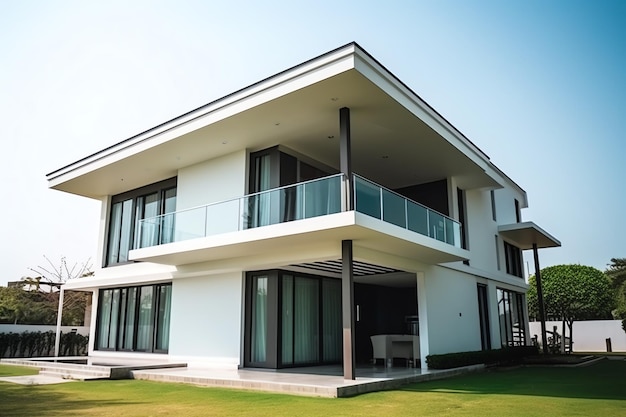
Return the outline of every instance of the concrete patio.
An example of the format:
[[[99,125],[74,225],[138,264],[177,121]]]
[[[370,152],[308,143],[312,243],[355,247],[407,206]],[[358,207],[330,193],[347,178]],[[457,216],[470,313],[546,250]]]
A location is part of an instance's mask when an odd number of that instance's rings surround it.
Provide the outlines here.
[[[345,380],[340,365],[293,368],[277,370],[247,369],[227,369],[204,367],[187,367],[186,363],[161,361],[150,361],[135,359],[115,360],[115,364],[109,363],[101,358],[76,358],[52,358],[12,359],[2,359],[2,363],[6,364],[39,367],[41,383],[62,382],[73,379],[85,380],[92,379],[110,379],[129,378],[163,382],[184,383],[202,386],[253,390],[296,395],[331,397],[347,397],[364,393],[398,388],[406,384],[444,378],[484,370],[483,364],[447,370],[430,370],[417,368],[397,367],[388,368],[381,365],[357,365],[355,380]],[[37,376],[29,376],[32,385],[38,383]],[[105,368],[109,369],[108,376]],[[84,363],[70,363],[71,361]]]

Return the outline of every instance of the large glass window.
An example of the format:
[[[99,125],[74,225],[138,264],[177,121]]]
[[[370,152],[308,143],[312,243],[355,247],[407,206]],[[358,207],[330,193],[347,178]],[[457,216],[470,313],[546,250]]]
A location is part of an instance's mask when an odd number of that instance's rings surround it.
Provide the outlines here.
[[[137,287],[130,287],[100,290],[97,324],[97,335],[96,350],[106,350],[157,352],[167,352],[169,345],[170,312],[171,300],[171,284],[159,284]]]
[[[491,343],[490,330],[488,309],[488,305],[487,286],[482,284],[477,284],[478,301],[479,311],[479,315],[481,335],[481,346],[483,350],[491,349]]]
[[[517,247],[504,241],[505,258],[506,262],[506,272],[509,274],[520,277],[523,277],[522,256],[521,250]]]
[[[247,340],[246,365],[272,368],[341,362],[341,285],[339,280],[291,273],[276,270],[262,273],[251,273],[248,278],[248,287],[246,315],[246,334]]]
[[[499,288],[497,290],[499,319],[500,323],[500,336],[502,346],[517,346],[526,345],[526,332],[525,334],[526,321],[524,313],[524,298],[523,294]]]
[[[117,195],[112,197],[110,215],[107,247],[106,266],[129,262],[128,252],[135,247],[147,247],[162,243],[168,243],[173,241],[174,231],[174,215],[167,216],[167,213],[173,213],[176,209],[176,177],[152,185]],[[148,221],[141,221],[145,219],[153,219]]]

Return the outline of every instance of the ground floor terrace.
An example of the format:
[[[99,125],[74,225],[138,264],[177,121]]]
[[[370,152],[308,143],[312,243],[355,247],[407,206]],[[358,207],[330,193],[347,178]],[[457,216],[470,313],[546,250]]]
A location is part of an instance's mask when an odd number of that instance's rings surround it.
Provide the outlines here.
[[[224,369],[204,367],[189,367],[184,363],[166,360],[149,360],[130,357],[118,357],[114,360],[110,357],[89,356],[91,357],[76,357],[16,359],[1,359],[2,364],[9,364],[36,367],[40,369],[40,374],[20,377],[6,377],[2,381],[33,385],[58,383],[73,380],[106,379],[129,378],[143,380],[184,383],[202,386],[253,390],[298,395],[326,397],[347,397],[364,393],[392,389],[411,383],[435,380],[472,372],[480,372],[485,368],[481,365],[477,365],[447,370],[433,370],[403,367],[389,368],[383,365],[360,365],[356,367],[356,376],[354,380],[346,380],[343,376],[343,368],[339,365],[332,365],[274,370],[250,369]]]
[[[394,372],[408,369],[420,375],[427,371],[426,357],[430,354],[478,350],[528,343],[523,288],[517,288],[450,268],[431,266],[418,273],[393,268],[387,264],[353,260],[349,319],[350,339],[346,344],[345,335],[342,260],[327,260],[286,265],[270,269],[216,273],[195,272],[193,276],[163,278],[157,282],[126,282],[94,289],[94,310],[89,352],[90,356],[107,357],[110,363],[129,355],[139,359],[177,361],[190,364],[189,368],[205,367],[236,372],[246,370],[287,373],[293,368],[314,375],[326,369],[343,370],[344,380],[358,379],[360,372]],[[346,376],[346,366],[354,373]],[[353,348],[346,354],[345,345]]]

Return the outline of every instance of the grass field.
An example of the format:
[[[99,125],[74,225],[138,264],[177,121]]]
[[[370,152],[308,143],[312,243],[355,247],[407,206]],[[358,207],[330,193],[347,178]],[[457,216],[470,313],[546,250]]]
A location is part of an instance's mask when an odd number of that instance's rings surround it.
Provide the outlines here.
[[[590,366],[579,368],[551,368],[539,367],[497,370],[437,381],[409,385],[399,390],[372,393],[350,398],[333,399],[304,397],[212,388],[134,380],[77,382],[57,385],[27,386],[0,382],[0,416],[204,416],[227,415],[282,416],[471,416],[626,416],[626,361],[605,360]],[[33,370],[0,364],[0,376],[18,375],[24,369],[28,372]]]

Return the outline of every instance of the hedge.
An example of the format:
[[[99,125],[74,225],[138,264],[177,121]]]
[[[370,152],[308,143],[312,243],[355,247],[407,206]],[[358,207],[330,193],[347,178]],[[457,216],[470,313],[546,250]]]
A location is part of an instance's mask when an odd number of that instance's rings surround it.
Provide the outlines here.
[[[521,363],[524,357],[530,356],[538,354],[538,348],[535,346],[517,346],[513,347],[507,347],[500,349],[464,352],[434,355],[429,355],[425,358],[429,368],[434,369],[447,369],[471,365],[481,364],[490,365],[500,365]]]
[[[40,357],[53,356],[55,345],[55,332],[51,331],[43,332],[39,332],[7,333],[0,333],[0,358],[19,358]],[[88,341],[88,337],[75,333],[60,333],[60,347],[59,356],[85,356],[87,353]]]

